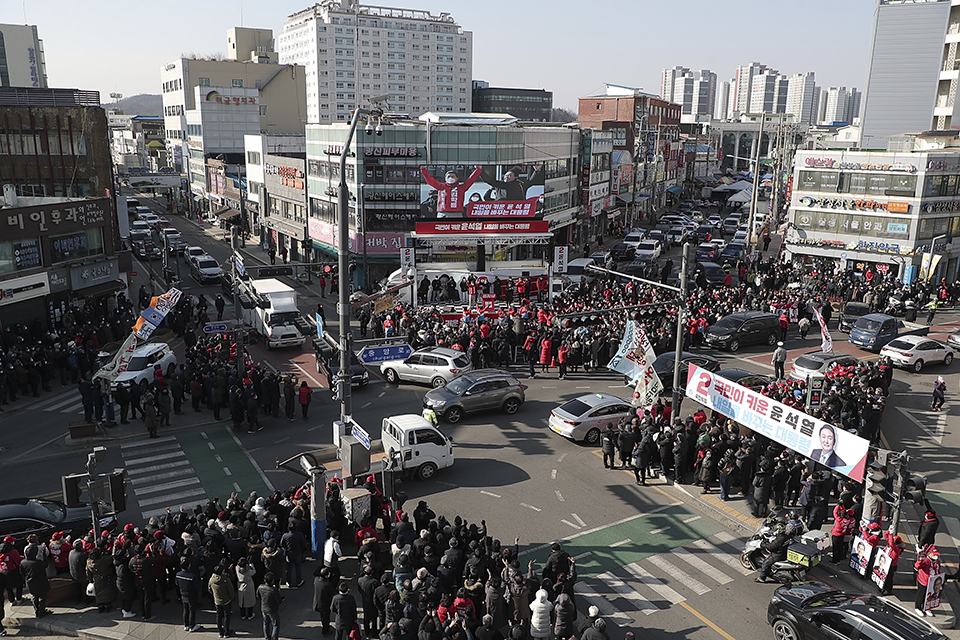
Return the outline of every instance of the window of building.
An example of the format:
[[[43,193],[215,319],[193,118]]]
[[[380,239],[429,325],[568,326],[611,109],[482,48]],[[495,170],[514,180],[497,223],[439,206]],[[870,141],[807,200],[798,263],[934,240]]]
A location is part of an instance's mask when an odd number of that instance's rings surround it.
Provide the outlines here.
[[[9,273],[21,270],[39,267],[43,266],[39,239],[25,239],[0,243],[0,273]],[[36,194],[42,195],[42,192]]]
[[[51,262],[56,263],[102,254],[104,250],[103,243],[103,233],[101,227],[96,227],[68,234],[51,236],[52,255]]]
[[[210,79],[205,77],[201,77],[199,78],[198,79],[198,85],[201,86],[210,86]]]
[[[243,80],[241,79],[232,79],[232,85],[233,87],[242,88],[243,86]]]

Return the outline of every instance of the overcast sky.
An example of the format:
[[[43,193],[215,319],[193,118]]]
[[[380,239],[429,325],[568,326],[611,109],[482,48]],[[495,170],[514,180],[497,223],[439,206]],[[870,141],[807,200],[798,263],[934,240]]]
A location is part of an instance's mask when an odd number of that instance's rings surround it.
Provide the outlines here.
[[[554,92],[554,106],[576,110],[578,97],[597,92],[608,81],[659,94],[660,70],[677,65],[716,72],[720,81],[731,79],[737,65],[757,61],[788,75],[814,70],[818,86],[843,86],[863,89],[875,0],[741,0],[732,3],[713,0],[597,0],[577,2],[570,0],[470,0],[407,0],[377,5],[450,13],[463,29],[474,32],[473,79],[487,80],[493,86],[543,88]],[[286,16],[310,5],[303,0],[164,0],[152,3],[135,0],[1,0],[0,23],[35,24],[44,43],[49,86],[99,90],[105,103],[113,91],[129,96],[141,93],[160,93],[159,68],[184,53],[209,54],[226,51],[226,30],[235,25],[280,30]]]

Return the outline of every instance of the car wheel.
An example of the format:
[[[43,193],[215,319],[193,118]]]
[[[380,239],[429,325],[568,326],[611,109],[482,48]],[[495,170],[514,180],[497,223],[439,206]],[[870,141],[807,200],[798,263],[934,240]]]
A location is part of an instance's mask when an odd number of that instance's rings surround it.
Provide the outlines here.
[[[943,364],[947,366],[951,364],[954,357],[953,353],[949,351],[945,356],[943,360]]]
[[[586,434],[584,438],[584,442],[589,444],[594,445],[598,443],[600,438],[600,430],[597,428],[591,428]]]
[[[730,352],[734,352],[738,351],[740,347],[740,343],[739,340],[735,339],[729,343],[729,350]]]
[[[141,380],[139,384],[141,390],[141,394],[145,393],[148,389],[149,387],[149,383],[145,380]]]
[[[417,470],[417,477],[421,480],[428,480],[432,478],[435,474],[437,470],[437,466],[431,462],[427,462],[420,466]]]
[[[918,359],[913,365],[913,371],[916,373],[920,373],[922,370],[924,364],[922,359]]]
[[[776,345],[777,341],[777,335],[772,333],[768,335],[767,342],[768,346],[772,346]]]
[[[393,384],[398,384],[399,380],[398,376],[395,370],[391,369],[387,369],[384,373],[385,378],[388,383]]]
[[[433,388],[440,388],[445,386],[446,382],[444,378],[437,376],[431,382]]]
[[[799,640],[799,636],[796,629],[793,624],[786,620],[777,618],[773,624],[773,628],[775,640]]]
[[[461,420],[463,413],[461,408],[457,407],[452,407],[446,411],[445,416],[446,421],[452,424],[456,424]]]
[[[519,409],[520,405],[520,401],[515,398],[509,398],[504,402],[503,407],[504,412],[508,414],[514,414]]]

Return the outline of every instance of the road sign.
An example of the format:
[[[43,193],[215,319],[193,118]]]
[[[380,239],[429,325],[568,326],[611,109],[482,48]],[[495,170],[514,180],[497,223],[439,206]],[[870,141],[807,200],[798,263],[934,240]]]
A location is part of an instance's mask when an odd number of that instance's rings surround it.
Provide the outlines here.
[[[228,326],[224,323],[209,323],[203,326],[203,331],[205,334],[222,333],[228,331]]]
[[[407,344],[393,344],[395,345],[373,346],[369,346],[365,347],[359,352],[358,357],[363,364],[373,364],[393,360],[405,359],[413,353],[411,346]]]
[[[323,329],[324,331],[323,322],[323,318],[319,314],[315,314],[315,319],[317,330],[317,337],[323,339]]]
[[[242,278],[246,276],[246,272],[244,266],[242,257],[239,255],[235,255],[234,259],[235,259],[236,270],[239,276]]]
[[[353,423],[351,434],[354,437],[368,450],[370,450],[370,437],[368,433],[361,427],[357,424]]]

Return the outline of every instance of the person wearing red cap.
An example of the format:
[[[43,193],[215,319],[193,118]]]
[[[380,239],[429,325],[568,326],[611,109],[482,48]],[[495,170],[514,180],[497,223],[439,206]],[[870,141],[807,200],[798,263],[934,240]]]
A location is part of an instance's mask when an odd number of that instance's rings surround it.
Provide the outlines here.
[[[919,554],[914,567],[917,572],[917,590],[915,600],[915,611],[918,616],[925,616],[932,617],[932,612],[924,610],[928,582],[931,576],[942,573],[942,567],[940,561],[940,554],[934,545],[924,546]]]
[[[869,544],[875,547],[878,546],[881,535],[881,528],[879,522],[870,522],[865,528],[861,526],[860,530],[862,538]]]
[[[49,549],[53,564],[58,574],[65,573],[69,570],[69,554],[72,549],[69,539],[64,539],[64,532],[54,532],[51,536],[51,540],[49,544]]]
[[[834,522],[831,532],[833,546],[831,561],[834,564],[841,564],[847,556],[849,551],[848,546],[848,538],[852,533],[856,524],[855,515],[853,509],[845,509],[842,504],[838,504],[834,510]]]
[[[937,515],[927,499],[923,499],[926,509],[925,514],[918,531],[917,547],[918,551],[926,546],[935,544],[935,538],[940,523]]]
[[[891,560],[891,564],[882,587],[882,593],[886,595],[891,595],[894,582],[894,576],[896,572],[899,558],[905,548],[901,537],[892,533],[887,529],[884,533],[884,537],[887,543],[887,552]]]
[[[16,541],[13,536],[6,536],[0,544],[0,583],[5,587],[8,601],[15,605],[21,604],[23,585],[19,569],[22,562],[21,556],[14,546]]]

